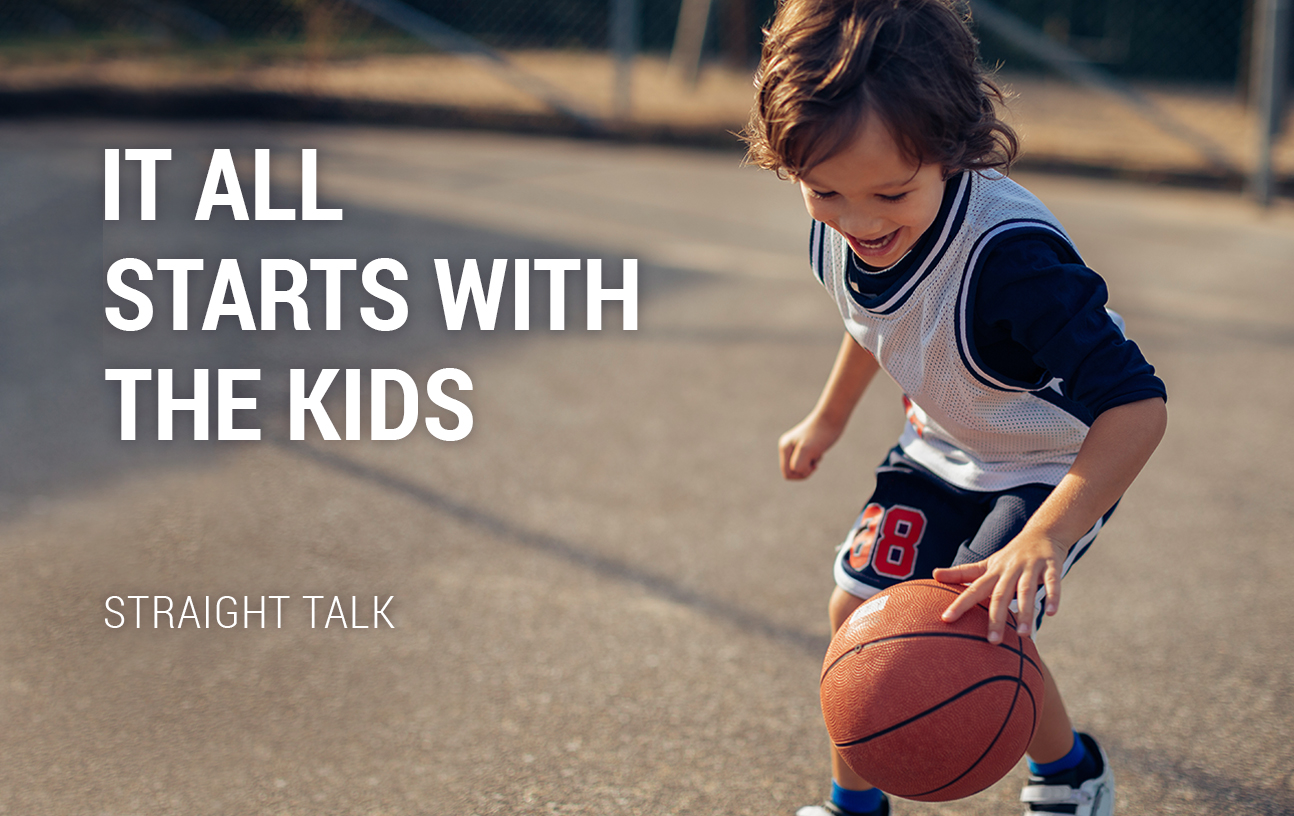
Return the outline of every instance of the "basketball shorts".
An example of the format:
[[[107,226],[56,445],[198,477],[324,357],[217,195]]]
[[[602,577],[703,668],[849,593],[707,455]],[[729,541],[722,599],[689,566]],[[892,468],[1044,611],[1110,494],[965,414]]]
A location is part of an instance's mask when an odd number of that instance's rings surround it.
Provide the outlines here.
[[[876,471],[876,487],[838,551],[833,572],[838,586],[846,592],[863,599],[904,580],[932,577],[933,569],[982,561],[1011,541],[1054,488],[1047,484],[1030,484],[998,492],[969,491],[952,485],[934,476],[909,459],[896,446]],[[1062,578],[1087,550],[1113,511],[1113,507],[1073,546],[1062,567]],[[1035,606],[1035,620],[1039,624],[1046,593],[1040,588]]]

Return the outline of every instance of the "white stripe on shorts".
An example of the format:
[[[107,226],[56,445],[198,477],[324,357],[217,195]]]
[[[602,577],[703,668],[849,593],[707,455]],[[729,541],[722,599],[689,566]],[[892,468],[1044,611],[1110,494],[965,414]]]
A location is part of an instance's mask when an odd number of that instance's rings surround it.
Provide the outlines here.
[[[1061,575],[1062,579],[1066,576],[1073,565],[1090,547],[1103,527],[1105,520],[1104,516],[1099,518],[1092,528],[1071,547],[1070,551],[1062,566]],[[1035,638],[1043,618],[1043,610],[1045,603],[1046,591],[1045,586],[1039,589],[1035,597],[1033,635]],[[1014,600],[1010,607],[1013,612],[1018,612],[1018,603]]]
[[[880,588],[864,583],[849,575],[845,570],[843,562],[843,550],[852,546],[851,539],[853,535],[852,530],[850,536],[835,549],[833,572],[836,585],[851,595],[865,600],[879,592]]]

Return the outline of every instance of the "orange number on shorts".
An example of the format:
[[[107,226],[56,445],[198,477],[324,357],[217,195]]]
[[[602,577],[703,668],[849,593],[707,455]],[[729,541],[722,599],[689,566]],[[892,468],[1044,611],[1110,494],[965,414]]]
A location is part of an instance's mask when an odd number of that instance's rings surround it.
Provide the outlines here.
[[[885,511],[881,505],[872,503],[866,506],[861,515],[858,529],[854,536],[849,556],[850,567],[858,571],[864,570],[871,558],[874,543]]]
[[[920,510],[900,505],[896,505],[885,511],[879,534],[872,548],[871,566],[876,573],[885,577],[905,581],[915,573],[917,552],[926,524],[926,518]]]

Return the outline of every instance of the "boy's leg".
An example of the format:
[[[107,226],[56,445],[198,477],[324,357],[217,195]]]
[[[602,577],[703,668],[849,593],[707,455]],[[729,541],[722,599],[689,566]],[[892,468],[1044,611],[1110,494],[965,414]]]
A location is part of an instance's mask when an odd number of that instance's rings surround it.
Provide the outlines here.
[[[980,498],[950,487],[913,466],[895,448],[878,469],[876,488],[837,554],[833,570],[837,585],[828,607],[833,634],[860,604],[877,592],[904,580],[929,577],[935,567],[948,565],[957,554],[959,544],[973,535],[984,515]],[[832,748],[833,789],[830,802],[800,809],[797,816],[834,816],[841,813],[888,813],[888,800],[865,779],[850,768]]]
[[[1041,765],[1055,762],[1063,758],[1072,749],[1074,730],[1054,678],[1043,660],[1040,665],[1044,677],[1045,687],[1044,701],[1038,729],[1027,749],[1027,756],[1036,763]]]
[[[833,591],[829,605],[829,613],[831,621],[831,628],[833,635],[864,600],[837,587]],[[850,768],[833,745],[831,749],[833,780],[841,789],[861,791],[874,787]]]
[[[1114,782],[1102,749],[1091,736],[1074,731],[1055,680],[1044,663],[1043,669],[1045,694],[1038,730],[1027,750],[1031,774],[1020,799],[1027,803],[1029,814],[1065,814],[1075,816],[1112,816]],[[961,548],[954,563],[970,563],[984,559],[1008,543],[1015,535],[1050,491],[1045,487],[1027,485],[1000,495],[974,538]],[[1113,507],[1071,549],[1062,567],[1062,577],[1088,549],[1112,513]],[[1017,614],[1033,616],[1036,630],[1043,620],[1044,592],[1039,591],[1034,610],[1023,610]]]
[[[1076,816],[1113,816],[1114,780],[1103,750],[1091,735],[1077,733],[1073,729],[1054,677],[1043,662],[1042,667],[1045,685],[1045,697],[1038,730],[1027,751],[1031,775],[1021,795],[1021,801],[1027,803],[1026,814],[1072,814]]]
[[[1076,816],[1113,816],[1114,778],[1103,750],[1092,736],[1074,731],[1055,679],[1044,662],[1041,666],[1045,685],[1044,703],[1037,733],[1027,750],[1031,775],[1021,795],[1021,801],[1027,803],[1026,814],[1064,814]],[[1113,507],[1094,527],[1073,546],[1062,568],[1064,575],[1088,549],[1113,511]],[[1035,604],[1035,630],[1042,621],[1042,598]]]
[[[797,816],[838,816],[850,814],[876,814],[880,816],[887,816],[889,812],[888,802],[883,795],[847,765],[833,746],[831,752],[833,785],[831,798],[825,805],[814,805],[801,808],[797,811]],[[833,592],[829,604],[829,615],[833,635],[852,613],[865,600],[838,587]]]

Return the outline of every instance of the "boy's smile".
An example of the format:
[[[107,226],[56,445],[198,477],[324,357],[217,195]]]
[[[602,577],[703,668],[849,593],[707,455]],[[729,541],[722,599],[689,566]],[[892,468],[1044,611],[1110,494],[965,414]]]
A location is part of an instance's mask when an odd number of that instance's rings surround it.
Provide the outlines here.
[[[890,132],[878,115],[868,115],[855,138],[839,152],[818,164],[797,179],[810,215],[834,229],[844,237],[860,260],[870,266],[883,268],[893,265],[912,248],[937,217],[944,192],[944,169],[934,164],[915,165],[905,157]]]

